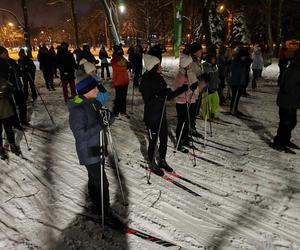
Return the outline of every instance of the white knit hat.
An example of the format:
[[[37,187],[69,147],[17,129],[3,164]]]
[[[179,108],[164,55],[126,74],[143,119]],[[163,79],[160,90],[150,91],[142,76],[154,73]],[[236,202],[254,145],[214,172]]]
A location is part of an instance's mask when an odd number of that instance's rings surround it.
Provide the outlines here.
[[[95,70],[96,70],[96,69],[95,65],[89,62],[85,59],[81,59],[83,60],[80,60],[79,65],[83,65],[84,70],[86,74],[88,74]]]
[[[147,71],[149,71],[156,65],[160,63],[160,61],[157,57],[147,54],[145,54],[144,57],[144,65]]]
[[[193,60],[191,56],[185,54],[181,54],[180,57],[180,59],[179,64],[180,68],[185,68],[193,62]]]

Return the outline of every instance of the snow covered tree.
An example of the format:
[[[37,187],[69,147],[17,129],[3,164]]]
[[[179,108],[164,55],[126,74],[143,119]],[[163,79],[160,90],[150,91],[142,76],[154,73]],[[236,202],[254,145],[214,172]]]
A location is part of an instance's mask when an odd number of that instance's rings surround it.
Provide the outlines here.
[[[252,39],[251,39],[253,43],[266,43],[267,39],[266,32],[266,25],[263,17],[261,16],[262,17],[258,17],[254,24],[252,32]]]
[[[246,22],[245,17],[242,11],[239,11],[235,16],[233,20],[233,25],[231,37],[231,42],[235,44],[247,44],[251,43],[249,30],[248,29]]]
[[[213,44],[216,45],[221,45],[225,40],[225,24],[223,15],[219,12],[217,11],[217,7],[218,3],[216,1],[212,6],[211,11],[210,9],[209,19],[211,34],[211,39]]]

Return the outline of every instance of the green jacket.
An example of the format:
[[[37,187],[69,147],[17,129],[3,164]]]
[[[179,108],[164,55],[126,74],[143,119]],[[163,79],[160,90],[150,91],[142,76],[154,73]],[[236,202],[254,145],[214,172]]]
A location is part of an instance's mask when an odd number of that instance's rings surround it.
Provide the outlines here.
[[[12,116],[14,116],[14,110],[13,106],[11,102],[10,96],[12,92],[13,88],[13,85],[9,82],[6,80],[2,78],[0,78],[0,119],[6,119]]]

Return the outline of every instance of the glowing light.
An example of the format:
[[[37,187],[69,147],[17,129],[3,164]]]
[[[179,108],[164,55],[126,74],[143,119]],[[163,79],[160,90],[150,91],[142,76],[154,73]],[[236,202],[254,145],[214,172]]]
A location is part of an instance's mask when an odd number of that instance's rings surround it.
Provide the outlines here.
[[[224,4],[223,6],[222,4],[219,8],[220,11],[223,11],[225,8]]]
[[[122,13],[124,13],[126,9],[125,4],[124,6],[123,4],[119,6],[119,11]]]
[[[42,29],[41,34],[44,34],[44,31]]]
[[[8,22],[7,25],[11,27],[15,26],[14,25],[12,22]]]

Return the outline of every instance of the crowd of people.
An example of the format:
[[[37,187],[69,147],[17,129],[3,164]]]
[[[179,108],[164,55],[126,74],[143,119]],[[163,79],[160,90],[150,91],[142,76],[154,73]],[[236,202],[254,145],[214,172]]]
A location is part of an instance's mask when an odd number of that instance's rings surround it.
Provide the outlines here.
[[[104,162],[104,150],[99,134],[109,126],[117,116],[123,116],[130,119],[126,109],[129,80],[129,72],[133,71],[133,86],[138,88],[144,101],[144,121],[149,136],[148,153],[149,170],[162,177],[165,171],[174,172],[167,162],[168,122],[166,112],[166,102],[175,99],[177,117],[175,149],[187,154],[193,147],[193,137],[204,138],[196,129],[196,118],[200,113],[204,120],[213,119],[218,119],[218,110],[220,105],[229,104],[229,114],[236,116],[243,115],[239,110],[239,99],[249,95],[246,90],[250,81],[250,70],[252,66],[252,88],[256,90],[264,65],[263,55],[261,47],[256,45],[252,48],[237,47],[233,49],[223,46],[218,49],[212,48],[207,48],[205,56],[201,44],[197,42],[187,45],[180,55],[179,68],[172,86],[168,86],[161,72],[162,55],[165,51],[160,44],[152,46],[148,51],[138,42],[128,48],[126,59],[122,45],[114,45],[111,57],[103,45],[100,50],[99,57],[101,64],[101,78],[97,73],[97,66],[99,62],[91,52],[89,45],[84,45],[82,49],[78,48],[71,54],[68,43],[63,42],[57,48],[41,46],[37,56],[44,79],[46,88],[50,91],[55,91],[53,79],[59,75],[63,91],[63,98],[69,109],[69,122],[76,141],[76,148],[80,164],[86,167],[89,179],[88,186],[91,199],[98,211],[103,210],[99,201],[104,200],[104,206],[105,214],[111,218],[107,223],[118,223],[110,213],[108,183],[105,171],[100,171],[101,166]],[[5,160],[7,156],[2,137],[4,128],[11,152],[21,155],[20,147],[16,145],[14,133],[14,129],[21,129],[25,126],[29,126],[27,115],[27,102],[30,88],[32,101],[36,100],[39,92],[35,85],[35,76],[36,68],[31,58],[27,56],[24,50],[20,50],[18,62],[9,57],[8,50],[0,46],[0,157]],[[291,141],[291,132],[296,125],[296,114],[300,99],[300,77],[299,72],[300,58],[299,50],[295,55],[294,59],[288,68],[286,47],[283,46],[280,52],[279,64],[280,72],[278,83],[280,87],[278,99],[280,122],[273,148],[286,151],[288,147],[298,148]],[[108,110],[105,106],[109,98],[109,94],[103,85],[106,71],[106,79],[110,79],[111,73],[109,67],[110,62],[112,70],[112,77],[111,82],[114,88],[115,94],[112,111]],[[102,184],[104,189],[104,198],[100,194]],[[158,145],[158,157],[155,153]]]

